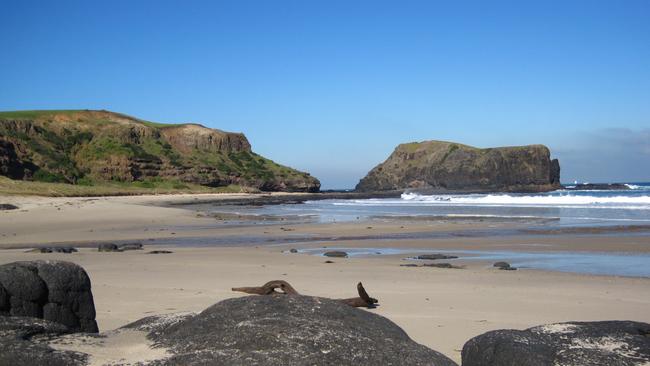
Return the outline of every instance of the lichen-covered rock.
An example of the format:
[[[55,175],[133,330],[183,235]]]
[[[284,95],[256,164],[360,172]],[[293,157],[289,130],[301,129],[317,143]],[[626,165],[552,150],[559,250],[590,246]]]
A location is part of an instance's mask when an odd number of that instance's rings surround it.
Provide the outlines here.
[[[71,333],[70,329],[60,324],[39,319],[26,317],[13,317],[0,316],[0,365],[40,366],[44,365],[53,366],[71,366],[87,364],[87,356],[81,353],[55,350],[43,342],[38,341],[38,339],[46,339]]]
[[[95,319],[95,310],[90,281],[88,276],[83,268],[73,263],[61,261],[32,261],[28,262],[16,262],[0,265],[0,316],[22,316],[40,318],[64,325],[72,331],[91,332],[97,332],[98,328]]]
[[[550,150],[542,145],[481,149],[456,143],[437,141],[427,141],[419,143],[400,144],[386,161],[371,170],[359,183],[356,188],[357,191],[379,191],[402,190],[411,188],[422,189],[482,191],[546,191],[560,188],[560,168],[557,160],[550,160]]]
[[[462,352],[462,366],[639,366],[650,364],[650,324],[630,321],[602,321],[600,322],[574,322],[554,324],[535,327],[524,330],[500,330],[488,332],[469,340],[464,346]]]
[[[166,322],[157,317],[146,318],[126,326],[133,329],[146,329],[155,343],[168,349],[173,355],[154,364],[159,365],[333,365],[455,365],[453,361],[441,354],[414,342],[404,331],[388,319],[369,312],[348,306],[337,301],[315,297],[278,295],[280,296],[252,296],[226,300],[216,304],[196,315],[174,322]]]

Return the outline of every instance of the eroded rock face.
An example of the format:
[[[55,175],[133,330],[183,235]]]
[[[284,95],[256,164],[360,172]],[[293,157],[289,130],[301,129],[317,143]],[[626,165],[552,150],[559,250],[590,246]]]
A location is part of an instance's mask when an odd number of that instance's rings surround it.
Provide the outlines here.
[[[30,177],[37,168],[32,164],[22,161],[18,156],[16,150],[16,146],[10,141],[0,138],[0,175],[6,176],[13,179],[22,179],[26,177]]]
[[[650,324],[630,321],[603,321],[601,322],[575,322],[554,324],[530,328],[526,330],[500,330],[488,332],[469,340],[464,346],[462,352],[462,366],[555,366],[560,365],[583,366],[640,366],[650,364]]]
[[[71,331],[90,332],[99,332],[95,318],[95,310],[90,281],[88,276],[83,268],[73,263],[61,261],[39,261],[9,263],[0,266],[0,316],[21,316],[39,318],[62,324]]]
[[[374,168],[357,184],[356,191],[382,191],[412,189],[468,190],[483,191],[546,191],[560,188],[560,169],[558,160],[550,160],[550,150],[542,145],[480,149],[465,145],[439,141],[427,141],[399,145],[386,161]]]

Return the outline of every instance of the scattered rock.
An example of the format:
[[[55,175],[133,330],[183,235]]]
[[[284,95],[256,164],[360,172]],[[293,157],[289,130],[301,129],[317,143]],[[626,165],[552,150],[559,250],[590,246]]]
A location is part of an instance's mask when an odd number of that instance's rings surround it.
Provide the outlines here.
[[[400,264],[400,266],[405,267],[433,267],[437,268],[454,269],[462,269],[465,267],[461,266],[457,266],[453,265],[450,263],[426,263],[421,265],[410,263],[408,264]]]
[[[26,251],[26,253],[64,253],[68,254],[79,251],[76,248],[72,247],[39,247],[41,248],[37,248],[31,249]]]
[[[112,243],[103,243],[98,246],[98,251],[101,252],[117,252],[121,251],[117,245]]]
[[[291,253],[298,253],[298,250],[294,248],[292,248],[288,251]]]
[[[451,263],[427,263],[422,265],[423,267],[427,267],[446,268],[450,269],[453,268],[458,269],[462,267],[452,265]]]
[[[518,268],[513,267],[507,262],[499,261],[501,262],[498,262],[494,263],[493,267],[499,268],[501,270],[515,270]]]
[[[30,261],[9,263],[0,266],[0,315],[35,317],[63,324],[72,331],[95,332],[99,331],[95,320],[95,310],[91,287],[90,280],[83,268],[73,263],[60,261]]]
[[[458,256],[439,254],[422,254],[424,255],[419,255],[415,258],[422,260],[431,260],[450,259],[454,259],[458,258]]]
[[[138,250],[142,250],[143,248],[143,244],[141,243],[125,243],[127,244],[122,244],[118,246],[118,251]]]
[[[524,330],[498,330],[485,333],[469,340],[464,346],[462,352],[462,366],[545,366],[564,365],[581,366],[604,365],[618,365],[622,366],[645,365],[650,363],[650,324],[630,321],[603,321],[599,322],[574,322],[554,324],[535,327]]]
[[[155,250],[145,253],[148,254],[172,254],[173,252],[174,251],[162,250]]]
[[[348,255],[346,252],[340,251],[328,251],[323,254],[324,256],[329,257],[345,258],[349,256]]]
[[[0,204],[0,211],[5,210],[14,210],[19,208],[19,207],[12,204]]]

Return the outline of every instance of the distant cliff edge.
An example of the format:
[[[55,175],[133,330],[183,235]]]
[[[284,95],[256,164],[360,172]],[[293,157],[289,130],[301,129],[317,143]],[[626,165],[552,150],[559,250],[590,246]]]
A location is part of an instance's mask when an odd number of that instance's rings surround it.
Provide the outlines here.
[[[356,186],[356,190],[365,192],[412,189],[434,189],[456,191],[486,191],[535,192],[548,191],[560,188],[560,167],[557,159],[551,160],[549,148],[541,145],[490,148],[482,149],[451,142],[435,141],[400,144],[388,158],[388,159],[371,170]]]
[[[0,112],[0,174],[13,179],[82,184],[105,181],[132,182],[152,182],[166,180],[216,187],[234,185],[256,188],[265,191],[284,191],[317,192],[320,188],[320,182],[308,174],[276,163],[252,152],[250,143],[243,134],[226,132],[194,124],[163,124],[145,121],[122,114],[106,111],[82,110],[60,111],[30,111]]]

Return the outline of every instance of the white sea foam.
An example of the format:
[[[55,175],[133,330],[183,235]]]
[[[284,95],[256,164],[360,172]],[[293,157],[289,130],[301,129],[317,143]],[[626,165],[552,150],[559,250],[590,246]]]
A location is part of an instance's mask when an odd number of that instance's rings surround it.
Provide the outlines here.
[[[481,206],[521,206],[525,207],[532,206],[575,207],[606,207],[636,209],[650,209],[650,196],[626,196],[622,195],[618,196],[602,196],[580,195],[564,194],[566,195],[516,195],[500,194],[478,195],[464,195],[460,196],[446,195],[422,195],[415,193],[404,193],[401,197],[404,202],[418,202],[427,204]]]

